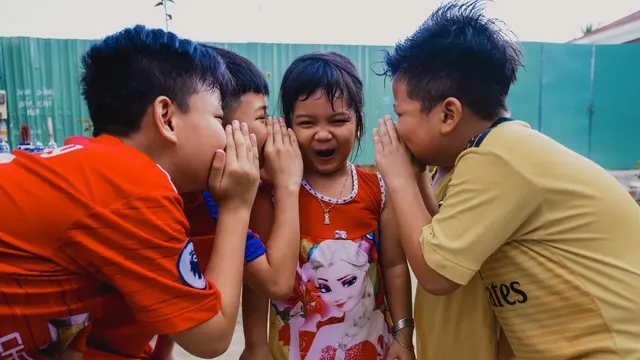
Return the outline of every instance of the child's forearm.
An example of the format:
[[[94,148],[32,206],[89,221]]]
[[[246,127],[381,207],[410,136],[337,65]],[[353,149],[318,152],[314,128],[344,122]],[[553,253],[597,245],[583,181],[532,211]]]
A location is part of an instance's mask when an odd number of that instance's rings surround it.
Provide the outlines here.
[[[432,189],[432,184],[431,177],[428,171],[424,171],[419,175],[417,183],[424,203],[428,211],[432,217],[436,215],[439,211],[438,204]]]
[[[391,314],[392,320],[394,324],[400,320],[406,318],[412,318],[412,291],[411,280],[409,268],[398,237],[399,237],[396,218],[392,205],[394,202],[391,198],[387,198],[387,206],[382,212],[380,220],[380,241],[381,245],[380,254],[380,263],[385,286],[385,295]],[[405,328],[396,334],[399,341],[408,346],[413,342],[413,328]]]
[[[242,309],[243,329],[245,340],[245,348],[252,348],[268,347],[267,336],[268,331],[267,329],[269,305],[269,299],[261,293],[252,289],[249,285],[245,284],[243,288],[242,301]]]
[[[386,296],[394,323],[403,318],[408,318],[412,317],[412,288],[410,274],[408,266],[406,264],[399,264],[392,267],[383,269],[383,274],[385,285]]]
[[[299,189],[275,189],[274,214],[274,222],[266,246],[267,250],[266,255],[271,268],[271,275],[278,278],[286,278],[291,285],[286,287],[288,292],[291,290],[298,258],[300,235],[299,210]]]
[[[209,263],[204,275],[215,284],[221,294],[221,308],[219,316],[223,317],[225,328],[233,328],[236,323],[242,285],[244,262],[244,252],[250,213],[242,209],[226,208],[221,205],[219,212],[219,218],[216,230],[216,239],[214,243]]]
[[[383,274],[385,286],[386,299],[391,313],[391,317],[394,324],[400,320],[406,318],[412,318],[412,297],[410,271],[405,261],[403,264],[398,264],[385,269],[383,266]],[[404,344],[408,345],[413,343],[413,328],[405,328],[396,334],[399,340]]]
[[[259,233],[268,231],[268,235],[263,238],[267,252],[262,256],[246,265],[245,281],[249,282],[254,288],[271,298],[280,299],[288,297],[292,291],[298,257],[300,236],[299,217],[299,189],[279,189],[275,189],[275,207],[270,209],[273,214],[273,221],[268,224],[263,224],[267,216],[261,216],[254,211],[254,217],[260,217],[259,221],[252,220],[255,229]],[[267,206],[272,207],[270,200]]]

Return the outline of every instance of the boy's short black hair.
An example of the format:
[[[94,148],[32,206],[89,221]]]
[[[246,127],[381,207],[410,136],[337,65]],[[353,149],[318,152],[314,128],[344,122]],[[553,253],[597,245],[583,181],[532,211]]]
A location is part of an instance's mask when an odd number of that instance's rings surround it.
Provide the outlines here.
[[[501,112],[507,110],[506,100],[510,87],[515,81],[518,68],[522,66],[520,49],[500,27],[501,23],[497,20],[486,17],[482,0],[463,1],[455,1],[442,5],[430,15],[414,34],[396,45],[392,53],[386,52],[384,60],[386,68],[383,74],[406,81],[408,97],[421,103],[424,111],[428,112],[448,97],[454,97],[474,113],[484,119],[495,119]]]
[[[269,97],[269,87],[265,75],[260,71],[256,65],[246,58],[230,50],[205,44],[202,45],[210,49],[214,52],[223,60],[228,71],[232,79],[233,83],[225,97],[223,103],[223,108],[224,112],[234,109],[239,103],[240,98],[247,93],[255,93]]]
[[[145,112],[157,97],[164,95],[171,99],[182,112],[189,111],[189,98],[198,92],[217,89],[223,92],[230,82],[229,76],[221,59],[211,51],[189,40],[180,38],[174,34],[160,29],[149,29],[140,24],[109,36],[92,46],[82,58],[83,71],[81,77],[82,92],[87,105],[94,129],[94,137],[104,133],[119,136],[127,136],[139,129]]]
[[[343,99],[349,109],[355,113],[356,121],[357,146],[356,155],[360,149],[360,141],[364,131],[364,116],[363,112],[364,104],[363,84],[358,74],[357,68],[349,58],[341,54],[334,52],[321,53],[317,52],[303,55],[295,59],[285,72],[282,81],[280,91],[280,103],[283,116],[288,127],[292,127],[295,104],[299,99],[306,100],[319,89],[328,98],[332,106],[337,99]]]

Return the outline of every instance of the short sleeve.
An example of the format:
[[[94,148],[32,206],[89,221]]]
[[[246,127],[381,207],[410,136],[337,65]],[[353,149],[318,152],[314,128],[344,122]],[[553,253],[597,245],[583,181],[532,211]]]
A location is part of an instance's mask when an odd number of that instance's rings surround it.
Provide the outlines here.
[[[454,174],[439,212],[433,219],[431,224],[423,228],[421,239],[422,252],[427,264],[438,273],[456,283],[464,285],[473,277],[487,258],[503,244],[512,239],[513,235],[541,205],[542,201],[536,187],[504,158],[488,150],[480,149],[472,149],[463,154],[456,165]]]
[[[266,248],[263,244],[261,240],[259,235],[248,229],[246,239],[245,253],[244,257],[246,264],[253,261],[266,253]]]
[[[249,229],[247,232],[246,241],[245,252],[244,259],[246,264],[253,261],[261,256],[266,253],[266,248],[261,241],[260,236]],[[201,192],[206,205],[212,218],[217,222],[218,218],[218,210],[217,205],[213,199],[210,192]]]
[[[106,209],[97,209],[78,221],[69,229],[59,248],[61,255],[67,257],[70,263],[75,264],[89,276],[96,277],[118,290],[124,297],[138,321],[149,325],[158,334],[171,334],[191,328],[215,316],[220,310],[220,294],[214,285],[204,277],[200,269],[191,240],[187,237],[188,225],[183,212],[180,197],[175,194],[146,194],[130,198]]]

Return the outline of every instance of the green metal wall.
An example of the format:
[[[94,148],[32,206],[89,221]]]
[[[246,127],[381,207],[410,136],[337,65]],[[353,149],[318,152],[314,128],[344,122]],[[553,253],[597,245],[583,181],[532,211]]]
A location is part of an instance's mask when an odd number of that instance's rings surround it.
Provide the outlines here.
[[[70,135],[91,134],[84,131],[87,127],[89,115],[80,93],[79,82],[79,74],[80,58],[93,42],[84,40],[56,40],[18,37],[6,38],[0,37],[0,88],[7,92],[9,139],[10,147],[15,148],[19,139],[21,124],[28,124],[31,128],[33,138],[44,143],[48,142],[46,119],[50,116],[53,120],[55,139],[61,145],[65,138]]]
[[[523,43],[526,69],[521,71],[508,99],[513,116],[528,122],[535,128],[609,169],[632,169],[640,158],[640,142],[636,139],[640,134],[640,45],[604,45],[600,46],[565,44]],[[26,38],[0,38],[0,89],[7,90],[10,139],[12,148],[17,143],[20,125],[26,123],[31,126],[34,138],[46,142],[46,117],[52,116],[54,124],[56,140],[60,144],[68,135],[91,134],[87,111],[81,97],[78,84],[79,58],[93,42],[84,40],[61,40]],[[299,55],[313,51],[338,51],[350,57],[359,69],[365,86],[367,132],[363,138],[363,151],[356,162],[360,164],[374,163],[370,131],[379,118],[392,111],[393,100],[389,82],[373,72],[381,70],[382,51],[392,49],[388,47],[346,45],[304,45],[256,43],[228,44],[214,43],[246,56],[267,74],[273,96],[268,101],[273,112],[277,109],[276,98],[284,70]]]
[[[640,58],[640,44],[616,45],[593,45],[525,43],[524,47],[526,68],[519,73],[517,82],[510,92],[508,103],[514,117],[525,120],[537,129],[575,151],[610,169],[628,169],[636,167],[636,162],[640,160]]]

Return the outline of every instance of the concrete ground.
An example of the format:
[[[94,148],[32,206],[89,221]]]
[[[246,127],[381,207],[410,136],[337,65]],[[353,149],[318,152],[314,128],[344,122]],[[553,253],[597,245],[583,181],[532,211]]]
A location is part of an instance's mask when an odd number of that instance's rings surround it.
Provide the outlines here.
[[[244,348],[244,340],[242,327],[241,314],[239,314],[237,324],[231,345],[228,351],[218,359],[227,360],[238,360]],[[626,188],[632,188],[637,186],[640,190],[640,179],[637,177],[640,175],[640,171],[610,171]],[[175,347],[174,354],[174,360],[193,360],[198,358],[192,356],[178,346]],[[417,283],[416,279],[412,276],[412,285],[414,296]]]

